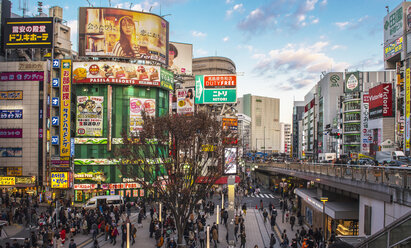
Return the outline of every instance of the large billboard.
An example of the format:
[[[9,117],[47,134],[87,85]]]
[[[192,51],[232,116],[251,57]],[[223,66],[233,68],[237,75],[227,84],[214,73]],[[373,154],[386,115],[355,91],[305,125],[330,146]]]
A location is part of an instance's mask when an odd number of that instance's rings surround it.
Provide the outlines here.
[[[104,96],[77,96],[77,104],[76,127],[76,136],[85,136],[89,137],[96,136],[102,136],[103,132],[103,112],[104,106],[103,108]]]
[[[69,188],[70,184],[70,173],[68,172],[51,172],[51,177],[50,175],[51,181],[51,188],[59,188],[64,189]]]
[[[79,10],[79,56],[104,57],[109,57],[128,58],[140,60],[151,60],[166,64],[168,59],[167,55],[168,33],[168,22],[159,16],[153,14],[114,8],[95,8],[81,7]]]
[[[197,75],[195,78],[195,104],[211,104],[232,103],[237,103],[236,80],[236,75]]]
[[[176,90],[177,102],[177,113],[183,115],[193,115],[194,113],[194,89],[191,88],[187,89],[189,88],[185,89],[180,89]]]
[[[173,78],[173,74],[159,66],[143,65],[125,63],[111,62],[106,62],[77,62],[73,63],[73,83],[80,84],[108,84],[131,85],[151,86],[160,87],[171,91],[174,87]]]
[[[370,89],[369,92],[369,97],[370,101],[369,105],[370,113],[370,119],[374,119],[384,117],[391,117],[393,116],[393,112],[392,108],[393,104],[392,99],[392,84],[390,83],[384,83]]]
[[[134,98],[130,98],[130,132],[131,134],[135,134],[143,129],[143,121],[142,114],[143,116],[143,111],[149,116],[154,117],[156,112],[156,104],[155,99]]]
[[[70,135],[71,125],[71,84],[72,64],[71,60],[61,60],[61,67],[60,71],[61,75],[60,100],[60,135],[59,139],[60,145],[60,157],[70,157],[70,151],[71,147],[70,142],[71,133]]]
[[[402,36],[387,44],[384,49],[384,60],[387,60],[398,54],[402,52],[403,48],[403,38]]]
[[[173,73],[178,74],[183,74],[191,75],[192,73],[192,64],[193,52],[193,48],[192,44],[179,43],[175,42],[170,42],[169,45],[169,55],[168,62],[169,68]]]
[[[225,151],[224,160],[225,158],[224,174],[236,174],[237,172],[237,148],[225,148]]]
[[[4,27],[4,43],[6,49],[25,48],[51,48],[53,43],[53,17],[43,17],[39,18],[7,18]]]
[[[389,42],[390,42],[394,39],[403,35],[404,28],[403,7],[401,2],[394,10],[393,10],[387,15],[385,16],[383,21],[384,29],[384,43]]]

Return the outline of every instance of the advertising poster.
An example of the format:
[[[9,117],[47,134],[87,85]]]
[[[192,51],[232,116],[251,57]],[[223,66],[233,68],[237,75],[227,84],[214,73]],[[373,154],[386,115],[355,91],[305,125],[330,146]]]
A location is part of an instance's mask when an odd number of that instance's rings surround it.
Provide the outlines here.
[[[360,149],[362,154],[369,154],[370,150],[370,144],[372,141],[372,134],[368,124],[369,120],[369,95],[365,93],[363,93],[363,100],[361,104],[361,147]]]
[[[237,148],[225,148],[225,153],[224,157],[225,161],[224,173],[227,174],[233,174],[237,173]]]
[[[69,188],[69,172],[51,172],[51,188]]]
[[[73,65],[73,83],[86,84],[114,84],[127,85],[160,86],[160,66],[141,65],[124,63],[110,62],[75,62]]]
[[[392,84],[388,83],[384,83],[370,89],[369,92],[369,99],[370,119],[374,119],[384,117],[390,117],[393,115],[392,104]]]
[[[163,88],[169,90],[174,90],[174,77],[173,73],[161,67],[160,70],[160,78],[161,88]]]
[[[25,48],[51,48],[53,40],[53,17],[41,17],[39,18],[6,18],[4,27],[5,47],[6,49]]]
[[[6,170],[7,176],[22,176],[22,167],[7,167],[7,172]]]
[[[222,124],[223,130],[228,130],[237,131],[238,129],[238,118],[222,118]]]
[[[193,49],[193,45],[191,44],[180,43],[174,42],[170,42],[169,45],[169,53],[168,64],[171,71],[176,74],[182,75],[186,74],[187,75],[191,75],[192,73],[192,67]]]
[[[351,73],[346,73],[345,76],[345,82],[344,93],[357,92],[360,90],[359,73],[360,72],[353,72]]]
[[[22,138],[22,129],[20,128],[16,129],[0,128],[0,138]]]
[[[0,91],[0,100],[23,100],[23,91],[19,90],[16,90],[12,91]]]
[[[60,143],[60,157],[69,157],[71,153],[70,150],[71,146],[70,146],[71,114],[70,110],[71,104],[71,60],[62,60],[61,63],[62,66],[60,71],[61,71],[60,104],[61,102],[60,109],[60,135],[59,139]]]
[[[153,60],[161,63],[166,64],[167,60],[168,29],[169,23],[159,16],[153,14],[114,8],[87,8],[81,7],[79,14],[79,52],[80,56],[132,58],[143,60]]]
[[[193,115],[194,113],[194,89],[178,89],[177,91],[176,89],[177,99],[177,113],[183,115]]]
[[[104,96],[77,96],[77,105],[76,128],[76,136],[102,136],[103,132],[103,109]]]
[[[133,134],[137,133],[137,132],[142,130],[143,126],[143,121],[142,117],[143,111],[149,116],[154,117],[156,112],[156,106],[155,99],[134,98],[130,98],[130,132]]]
[[[388,44],[384,49],[384,59],[387,60],[398,54],[402,51],[403,47],[403,37],[401,37],[397,39]]]
[[[16,147],[18,148],[0,148],[0,157],[22,157],[22,148]]]

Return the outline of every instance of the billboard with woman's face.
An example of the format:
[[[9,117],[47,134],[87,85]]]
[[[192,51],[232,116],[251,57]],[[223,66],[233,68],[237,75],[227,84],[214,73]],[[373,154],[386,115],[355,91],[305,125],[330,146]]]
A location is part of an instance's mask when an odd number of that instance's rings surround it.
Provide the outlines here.
[[[153,14],[113,8],[91,8],[81,7],[79,11],[79,56],[102,57],[112,57],[127,58],[139,60],[150,60],[157,61],[164,64],[168,63],[168,22],[159,16]]]

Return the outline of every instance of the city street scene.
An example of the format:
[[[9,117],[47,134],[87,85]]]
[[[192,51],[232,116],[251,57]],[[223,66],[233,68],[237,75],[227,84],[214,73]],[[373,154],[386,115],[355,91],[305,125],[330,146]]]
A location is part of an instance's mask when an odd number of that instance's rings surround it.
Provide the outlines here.
[[[0,0],[0,248],[287,248],[411,248],[411,1],[355,0],[275,0],[253,1],[229,0],[98,0]]]

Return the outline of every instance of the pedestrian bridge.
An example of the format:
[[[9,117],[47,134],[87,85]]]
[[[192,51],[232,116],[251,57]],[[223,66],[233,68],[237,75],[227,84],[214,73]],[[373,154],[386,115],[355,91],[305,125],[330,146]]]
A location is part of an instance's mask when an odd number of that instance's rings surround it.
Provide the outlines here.
[[[364,195],[387,202],[394,203],[411,207],[411,168],[405,167],[396,167],[376,166],[358,165],[315,163],[247,163],[248,166],[252,167],[258,172],[266,174],[282,174],[304,179],[357,194]]]

